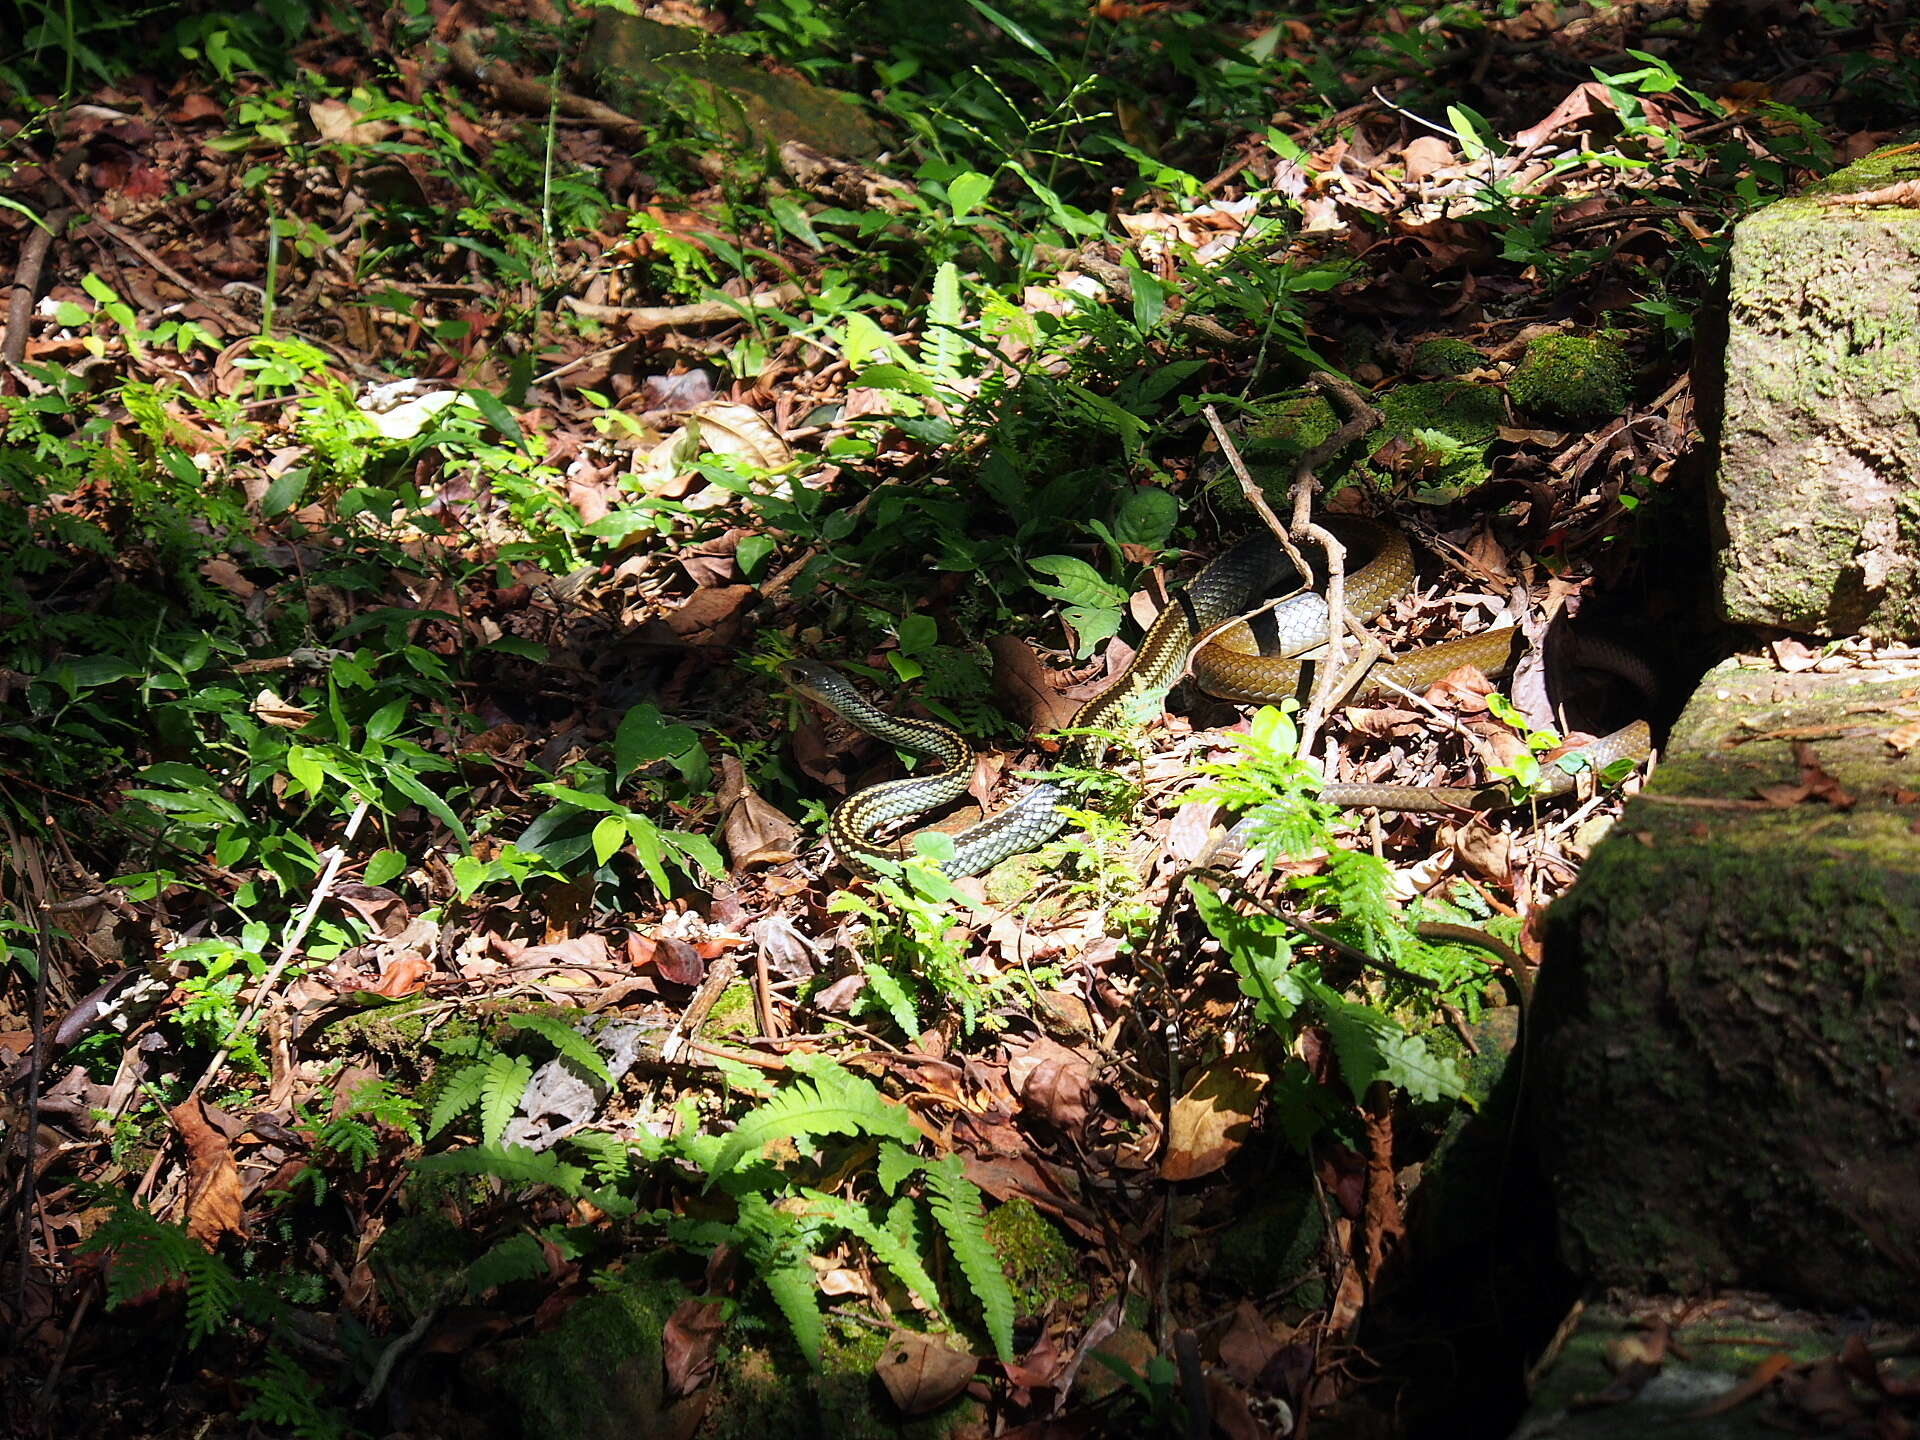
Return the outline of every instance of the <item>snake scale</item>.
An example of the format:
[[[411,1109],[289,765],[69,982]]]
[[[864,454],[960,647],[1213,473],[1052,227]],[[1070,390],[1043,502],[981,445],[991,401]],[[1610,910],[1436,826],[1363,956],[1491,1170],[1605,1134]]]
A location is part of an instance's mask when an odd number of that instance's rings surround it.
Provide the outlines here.
[[[1278,540],[1262,531],[1224,551],[1161,611],[1122,674],[1074,713],[1060,764],[1080,770],[1100,765],[1109,742],[1091,733],[1124,730],[1158,715],[1168,691],[1188,668],[1206,691],[1233,700],[1276,702],[1298,695],[1308,663],[1293,657],[1326,641],[1329,611],[1324,597],[1307,590],[1274,607],[1262,637],[1238,617],[1296,574]],[[827,707],[869,734],[941,764],[937,772],[871,785],[849,796],[833,813],[828,832],[841,863],[854,874],[874,878],[909,853],[904,841],[884,842],[874,838],[886,826],[927,812],[960,797],[971,782],[975,754],[966,740],[943,723],[892,716],[876,708],[838,672],[810,661],[784,663],[780,673],[794,691]],[[950,877],[973,875],[1046,842],[1067,826],[1065,785],[1043,778],[1011,804],[953,836],[954,856],[941,867]],[[1382,679],[1418,693],[1463,665],[1497,676],[1512,668],[1520,632],[1507,628],[1428,646],[1374,666],[1354,698],[1384,689]],[[1368,521],[1345,518],[1328,523],[1338,539],[1370,556],[1346,581],[1347,609],[1362,621],[1374,618],[1414,580],[1411,548],[1403,533]],[[1328,784],[1320,795],[1334,805],[1415,811],[1497,808],[1509,803],[1504,788]],[[1643,760],[1651,747],[1647,724],[1638,720],[1580,750],[1597,770],[1620,758]],[[1548,795],[1573,788],[1574,776],[1550,766],[1542,779]]]

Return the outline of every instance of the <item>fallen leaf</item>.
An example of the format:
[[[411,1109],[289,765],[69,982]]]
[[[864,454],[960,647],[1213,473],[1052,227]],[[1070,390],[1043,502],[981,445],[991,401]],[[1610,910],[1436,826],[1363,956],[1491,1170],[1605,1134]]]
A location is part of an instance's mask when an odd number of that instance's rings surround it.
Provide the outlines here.
[[[302,728],[314,719],[314,712],[291,704],[286,701],[270,688],[263,688],[249,707],[251,714],[265,723],[276,727],[296,730]]]
[[[409,955],[401,957],[390,964],[373,986],[367,987],[370,992],[392,998],[400,998],[420,990],[432,968],[431,963],[422,957]]]
[[[665,1322],[662,1340],[666,1384],[669,1395],[675,1398],[692,1393],[710,1381],[715,1369],[714,1358],[718,1344],[728,1325],[725,1302],[717,1298],[689,1298],[678,1306]]]
[[[779,809],[761,797],[750,784],[738,756],[724,751],[719,760],[721,779],[715,797],[722,813],[721,838],[734,871],[785,863],[795,858],[801,848],[798,829]]]
[[[1008,1062],[1008,1079],[1028,1112],[1043,1118],[1067,1135],[1077,1135],[1087,1123],[1093,1079],[1092,1065],[1077,1053],[1043,1036]]]
[[[979,1363],[973,1355],[954,1349],[939,1338],[901,1330],[876,1363],[875,1370],[897,1407],[908,1416],[923,1414],[939,1408],[960,1393],[973,1378]]]
[[[1167,1152],[1160,1171],[1165,1179],[1179,1181],[1210,1174],[1221,1168],[1251,1135],[1252,1118],[1270,1078],[1267,1067],[1247,1052],[1208,1065],[1173,1105],[1169,1123]]]
[[[1766,1356],[1738,1383],[1724,1393],[1688,1412],[1689,1418],[1706,1418],[1732,1410],[1757,1395],[1792,1367],[1794,1361],[1789,1353],[1782,1351]]]
[[[248,1234],[240,1176],[227,1139],[209,1123],[197,1097],[173,1107],[168,1114],[187,1147],[186,1229],[191,1236],[210,1251],[224,1234],[244,1237]]]

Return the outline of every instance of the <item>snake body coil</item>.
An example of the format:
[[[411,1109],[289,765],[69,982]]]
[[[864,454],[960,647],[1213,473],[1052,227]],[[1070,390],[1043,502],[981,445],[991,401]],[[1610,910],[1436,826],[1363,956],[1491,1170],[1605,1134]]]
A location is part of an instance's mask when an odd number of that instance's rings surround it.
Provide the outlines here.
[[[1085,769],[1100,764],[1108,742],[1087,732],[1123,730],[1158,715],[1168,691],[1184,672],[1191,652],[1195,677],[1205,690],[1228,699],[1276,703],[1299,693],[1305,667],[1296,655],[1326,641],[1328,602],[1313,591],[1294,595],[1273,608],[1260,633],[1236,618],[1296,573],[1277,539],[1264,531],[1234,545],[1209,564],[1154,620],[1132,661],[1111,685],[1077,709],[1067,728],[1075,732],[1060,756],[1062,765]],[[829,836],[844,867],[872,879],[911,853],[904,844],[876,841],[877,831],[957,799],[969,786],[975,754],[964,738],[942,723],[891,716],[871,704],[838,672],[803,660],[783,664],[781,673],[795,691],[824,705],[868,733],[941,764],[937,772],[865,787],[842,802],[829,821]],[[953,836],[954,858],[941,867],[950,876],[972,875],[1048,841],[1067,826],[1065,786],[1043,779],[1012,804]],[[1362,621],[1371,619],[1413,583],[1412,550],[1403,534],[1367,521],[1344,519],[1328,522],[1339,540],[1370,555],[1347,579],[1346,608]],[[1473,665],[1489,675],[1503,674],[1515,660],[1519,632],[1508,628],[1426,647],[1375,666],[1358,693],[1381,689],[1381,679],[1419,692],[1460,666]],[[1507,802],[1498,787],[1465,788],[1330,784],[1321,789],[1330,804],[1409,810],[1494,807]],[[1597,769],[1620,757],[1644,758],[1651,742],[1646,725],[1637,721],[1582,751]],[[1572,788],[1574,776],[1550,767],[1547,794]]]

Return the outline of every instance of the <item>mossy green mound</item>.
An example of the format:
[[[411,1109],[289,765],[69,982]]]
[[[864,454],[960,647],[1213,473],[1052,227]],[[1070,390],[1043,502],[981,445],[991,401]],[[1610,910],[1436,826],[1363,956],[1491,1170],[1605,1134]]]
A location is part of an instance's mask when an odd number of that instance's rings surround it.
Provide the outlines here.
[[[1631,371],[1627,357],[1617,344],[1597,337],[1560,335],[1543,337],[1530,343],[1526,356],[1509,379],[1508,392],[1516,406],[1530,413],[1572,421],[1592,420],[1616,414],[1625,406],[1630,394]]]

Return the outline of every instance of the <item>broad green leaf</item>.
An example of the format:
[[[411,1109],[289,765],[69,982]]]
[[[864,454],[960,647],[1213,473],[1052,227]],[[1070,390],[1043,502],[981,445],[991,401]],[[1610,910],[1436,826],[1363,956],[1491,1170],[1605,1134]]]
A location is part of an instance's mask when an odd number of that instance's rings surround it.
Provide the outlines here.
[[[626,821],[620,816],[609,814],[601,818],[596,824],[591,835],[596,865],[605,865],[610,858],[625,846],[628,836]]]
[[[990,193],[993,183],[991,177],[974,171],[965,171],[948,181],[947,192],[953,222],[957,224],[964,220]]]
[[[750,534],[743,537],[737,545],[735,557],[736,563],[743,575],[750,581],[757,579],[766,560],[776,550],[776,541],[769,536],[760,534]]]
[[[1134,489],[1123,502],[1115,518],[1113,532],[1117,540],[1158,549],[1166,543],[1178,519],[1179,505],[1174,496],[1166,490],[1151,486]]]
[[[374,886],[382,886],[404,873],[407,867],[407,858],[400,852],[390,848],[384,848],[370,857],[363,872],[363,883]]]

